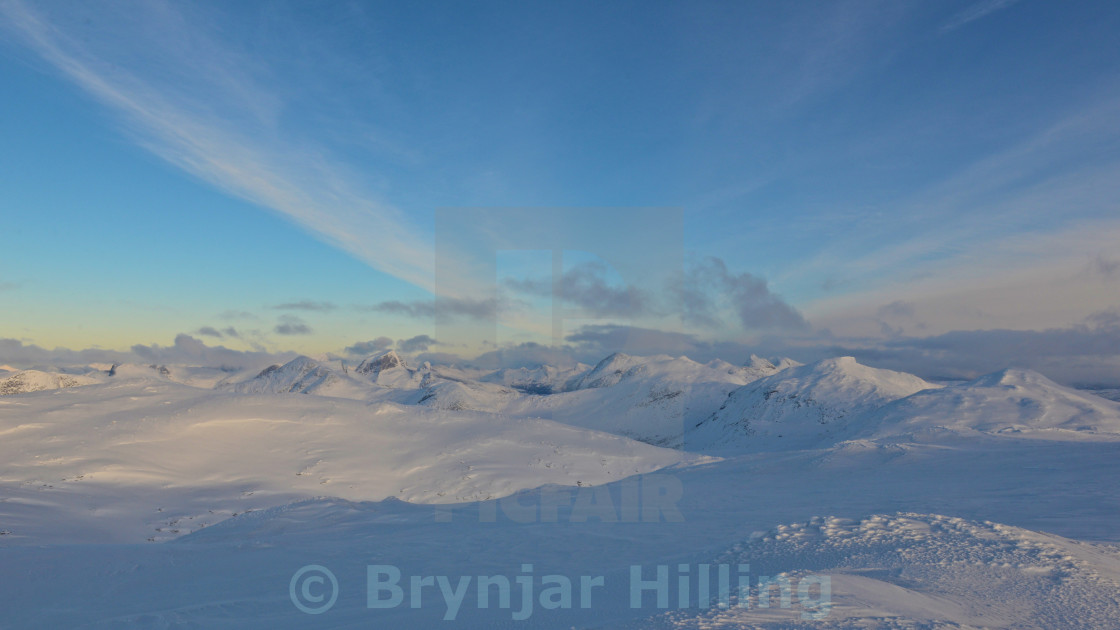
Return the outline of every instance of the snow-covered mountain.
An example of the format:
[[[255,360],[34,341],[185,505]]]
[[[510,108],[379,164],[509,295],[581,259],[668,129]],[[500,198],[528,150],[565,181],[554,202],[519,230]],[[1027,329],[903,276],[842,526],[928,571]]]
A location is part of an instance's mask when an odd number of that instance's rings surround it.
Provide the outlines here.
[[[797,364],[789,359],[783,359],[776,365],[770,361],[753,355],[747,365],[739,366],[718,359],[705,364],[700,364],[686,357],[673,357],[666,355],[644,357],[615,353],[603,359],[592,368],[571,378],[564,389],[568,391],[612,387],[621,383],[643,380],[660,380],[687,383],[717,381],[744,384],[770,375]]]
[[[910,374],[864,366],[851,357],[839,357],[783,370],[734,390],[717,410],[689,428],[685,441],[685,448],[702,450],[717,449],[777,450],[829,445],[859,429],[853,425],[861,416],[890,402],[937,386]]]
[[[620,353],[613,353],[601,361],[588,371],[576,377],[572,381],[565,389],[571,390],[592,389],[612,386],[617,384],[626,378],[634,378],[636,374],[643,373],[649,374],[651,368],[664,367],[666,363],[673,361],[672,357],[662,355],[651,357],[636,357]]]
[[[547,396],[529,396],[520,398],[502,407],[502,412],[515,415],[547,417],[566,424],[606,431],[661,446],[680,447],[685,427],[707,416],[733,390],[767,373],[777,373],[780,369],[772,364],[728,368],[729,364],[700,364],[686,357],[655,356],[638,357],[617,353],[609,356],[589,370],[570,379],[563,391]]]
[[[416,389],[430,383],[433,377],[430,366],[423,366],[418,369],[411,368],[398,353],[393,350],[388,350],[372,355],[361,362],[354,370],[358,377],[381,386],[396,389]]]
[[[739,375],[745,378],[748,382],[763,378],[790,367],[796,367],[802,364],[788,358],[780,358],[777,363],[765,358],[752,354],[745,365],[735,365],[721,359],[714,359],[705,365],[710,368],[725,371],[729,374]]]
[[[99,382],[96,378],[82,375],[72,375],[34,370],[22,370],[0,376],[0,396],[66,388],[93,384]]]
[[[326,366],[306,356],[299,356],[285,364],[269,366],[250,378],[242,380],[235,379],[223,382],[216,387],[219,391],[225,391],[246,394],[269,394],[292,393],[360,399],[364,399],[368,395],[369,387],[350,377]]]
[[[590,366],[582,364],[577,364],[569,368],[561,368],[547,365],[543,365],[532,368],[525,367],[501,369],[483,376],[479,380],[486,382],[500,384],[523,392],[528,394],[545,395],[563,391],[570,380],[589,370]]]
[[[403,359],[393,350],[387,350],[368,357],[361,362],[354,371],[359,374],[366,375],[372,377],[384,371],[407,367]]]
[[[417,390],[409,390],[405,395],[392,397],[405,404],[413,404],[439,409],[454,411],[466,410],[492,412],[503,409],[521,396],[519,392],[513,389],[492,383],[468,381],[435,380],[429,385]]]
[[[1019,369],[1005,369],[965,383],[919,393],[885,406],[868,416],[863,434],[874,437],[908,435],[936,432],[943,429],[959,432],[977,431],[1012,435],[1048,431],[1054,439],[1092,433],[1120,433],[1120,404],[1083,391],[1062,386],[1034,371]]]

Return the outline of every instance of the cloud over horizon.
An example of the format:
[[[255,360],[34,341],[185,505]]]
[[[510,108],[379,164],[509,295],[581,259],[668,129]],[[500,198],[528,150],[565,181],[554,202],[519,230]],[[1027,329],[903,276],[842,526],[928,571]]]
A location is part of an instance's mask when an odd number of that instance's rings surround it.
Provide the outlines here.
[[[177,334],[171,346],[135,344],[127,351],[92,348],[76,350],[61,347],[49,349],[15,339],[0,338],[0,363],[27,368],[40,368],[77,367],[97,363],[103,364],[126,363],[197,365],[238,369],[257,366],[266,362],[282,362],[294,357],[295,353],[287,351],[273,353],[261,351],[242,351],[219,346],[210,346],[187,334]]]
[[[564,272],[555,286],[549,278],[505,278],[503,288],[522,294],[538,297],[552,297],[557,290],[565,305],[578,307],[582,315],[599,318],[624,318],[634,320],[650,320],[667,317],[678,317],[685,323],[697,328],[718,330],[728,328],[728,315],[743,330],[805,332],[810,329],[809,324],[798,310],[770,290],[766,280],[747,272],[733,273],[721,258],[711,256],[688,264],[680,278],[670,281],[658,295],[629,285],[611,283],[607,279],[608,267],[599,261],[582,263]]]
[[[345,354],[352,356],[358,356],[365,357],[385,350],[393,346],[393,341],[391,338],[382,336],[372,340],[363,342],[358,342],[344,349]]]
[[[705,339],[694,334],[623,325],[599,324],[583,326],[565,336],[565,345],[556,347],[533,342],[508,343],[472,358],[454,354],[429,352],[440,343],[425,334],[396,342],[399,351],[418,354],[419,361],[497,367],[534,367],[545,364],[569,367],[578,362],[592,365],[615,351],[638,355],[668,354],[705,362],[718,359],[745,365],[753,354],[770,358],[788,357],[806,363],[837,356],[852,356],[866,365],[912,373],[927,379],[966,379],[1007,368],[1033,369],[1060,383],[1077,386],[1120,387],[1120,308],[1095,314],[1082,323],[1070,327],[1033,331],[995,329],[960,331],[922,337],[901,335],[891,338],[840,338],[825,331],[800,337],[794,342],[779,336],[767,336],[750,343]],[[170,346],[136,344],[126,351],[92,348],[76,350],[65,348],[47,349],[15,339],[0,339],[0,363],[25,368],[79,367],[93,363],[125,363],[199,365],[236,369],[285,362],[298,355],[294,352],[245,351],[208,345],[191,335],[178,334]],[[349,346],[341,358],[365,357],[394,346],[392,338],[381,337]]]
[[[428,335],[424,334],[418,335],[409,339],[397,341],[397,349],[404,353],[410,354],[428,351],[430,347],[438,345],[445,345]]]

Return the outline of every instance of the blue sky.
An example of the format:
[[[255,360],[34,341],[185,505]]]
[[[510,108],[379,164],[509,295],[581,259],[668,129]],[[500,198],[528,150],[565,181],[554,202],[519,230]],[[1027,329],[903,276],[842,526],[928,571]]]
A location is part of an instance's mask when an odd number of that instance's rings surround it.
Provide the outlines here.
[[[40,3],[0,0],[0,215],[0,336],[30,346],[126,350],[134,344],[167,346],[179,333],[238,350],[336,352],[360,340],[438,335],[440,323],[418,304],[433,300],[437,208],[522,207],[522,223],[533,226],[545,208],[679,208],[682,269],[704,292],[705,314],[688,310],[681,292],[650,284],[627,310],[593,303],[616,304],[627,279],[585,254],[567,253],[568,298],[589,316],[570,325],[634,327],[688,336],[710,352],[726,343],[783,349],[840,347],[883,350],[885,344],[962,332],[1015,331],[1026,334],[1107,327],[1120,305],[1120,131],[1120,7],[1114,3],[974,0],[956,2],[462,3]],[[532,290],[551,255],[527,266],[506,256],[498,303],[470,277],[457,278],[446,318],[500,318],[498,343],[548,342],[548,296]],[[602,210],[584,229],[641,245],[632,212]],[[473,353],[487,346],[458,340],[432,350]]]

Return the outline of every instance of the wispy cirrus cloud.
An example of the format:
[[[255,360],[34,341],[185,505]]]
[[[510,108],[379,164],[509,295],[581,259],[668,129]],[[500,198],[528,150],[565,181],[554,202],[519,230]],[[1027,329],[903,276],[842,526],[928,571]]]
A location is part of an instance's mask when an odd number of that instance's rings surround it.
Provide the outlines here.
[[[236,368],[256,366],[265,361],[285,361],[293,357],[293,352],[271,353],[263,351],[242,351],[230,349],[223,346],[208,346],[201,341],[187,334],[180,334],[175,337],[173,346],[161,346],[157,344],[131,346],[130,355],[124,355],[125,360],[135,361],[137,357],[146,362],[158,363],[220,366]]]
[[[262,80],[277,70],[220,37],[200,7],[186,7],[167,2],[99,5],[96,9],[79,4],[32,5],[21,0],[1,0],[0,29],[38,55],[64,77],[117,115],[137,144],[175,166],[228,193],[281,214],[332,245],[341,248],[380,271],[429,290],[432,286],[431,242],[401,210],[383,201],[352,172],[324,146],[311,144],[286,131],[281,121],[286,111],[285,92]]]
[[[946,33],[955,30],[972,22],[978,20],[996,12],[1009,8],[1021,0],[983,0],[976,3],[964,10],[959,12],[950,18],[940,29],[942,33]]]
[[[848,232],[783,271],[779,279],[788,282],[794,278],[845,279],[845,291],[802,305],[816,324],[830,327],[856,310],[861,310],[865,324],[877,327],[875,307],[897,300],[917,303],[931,334],[982,325],[963,318],[964,307],[996,313],[998,319],[982,322],[983,327],[1050,328],[1068,324],[1108,305],[1099,283],[1108,278],[1120,225],[1114,208],[1120,189],[1120,84],[1112,83],[1051,119],[1048,125],[1003,149],[976,160],[873,213],[854,219]],[[1059,208],[1076,210],[1076,215],[1055,211]]]

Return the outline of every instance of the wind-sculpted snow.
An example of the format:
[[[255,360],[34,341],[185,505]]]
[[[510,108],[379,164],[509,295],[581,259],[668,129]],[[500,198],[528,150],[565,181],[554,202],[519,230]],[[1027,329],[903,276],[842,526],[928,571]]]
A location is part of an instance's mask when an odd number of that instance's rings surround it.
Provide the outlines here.
[[[689,614],[662,615],[643,621],[640,627],[653,628],[801,628],[1032,628],[1097,629],[1117,627],[1120,611],[1120,551],[1115,547],[1092,545],[1006,525],[930,514],[903,513],[872,516],[856,521],[832,517],[815,517],[807,522],[780,526],[735,547],[710,562],[714,565],[749,566],[750,575],[772,577],[767,608],[760,607],[757,581],[747,600],[751,608],[741,608],[738,593],[733,591],[730,607]],[[808,622],[801,615],[799,580],[827,575],[829,603],[820,606],[820,620]],[[805,591],[814,605],[821,601],[817,584]],[[782,609],[782,588],[788,589],[790,606]]]

